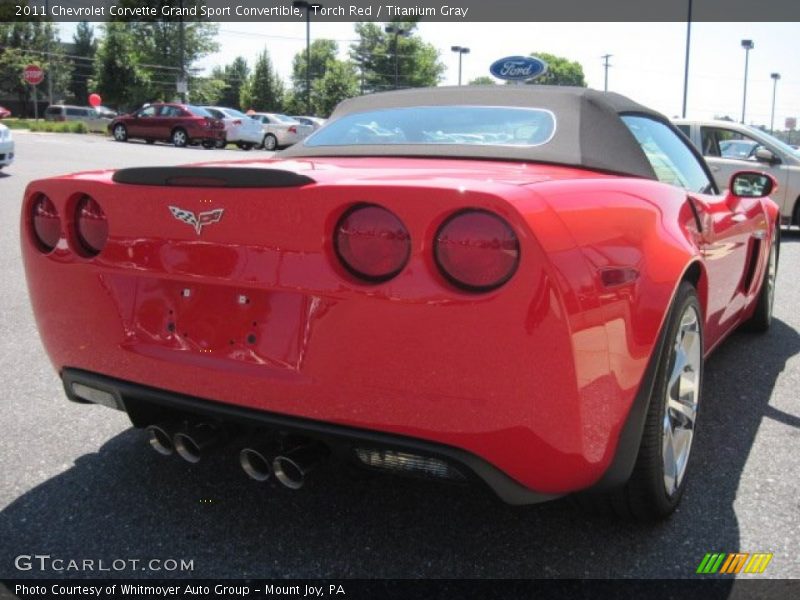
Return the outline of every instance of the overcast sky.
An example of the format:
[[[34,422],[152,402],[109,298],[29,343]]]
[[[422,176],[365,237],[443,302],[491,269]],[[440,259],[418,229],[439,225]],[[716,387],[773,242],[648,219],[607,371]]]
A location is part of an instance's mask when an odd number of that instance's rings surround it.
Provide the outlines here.
[[[680,115],[682,103],[686,23],[422,23],[418,26],[420,35],[438,49],[447,69],[442,84],[457,84],[458,55],[449,51],[452,45],[468,46],[472,52],[463,58],[463,81],[488,74],[489,65],[499,57],[538,51],[559,55],[582,63],[589,87],[603,89],[603,54],[610,54],[609,88],[671,116]],[[693,23],[692,30],[688,117],[710,118],[716,115],[729,115],[737,120],[741,117],[745,55],[740,40],[753,39],[755,47],[750,53],[746,121],[769,125],[773,89],[770,73],[781,73],[777,91],[775,125],[780,129],[788,116],[800,117],[800,23]],[[228,63],[239,54],[252,64],[257,54],[266,46],[279,73],[287,81],[290,73],[292,56],[305,48],[305,23],[221,23],[219,34],[220,51],[204,59],[197,65],[208,70],[215,65]],[[311,23],[311,39],[324,38],[338,40],[343,58],[354,36],[354,23]],[[62,23],[62,37],[70,39],[74,25]]]

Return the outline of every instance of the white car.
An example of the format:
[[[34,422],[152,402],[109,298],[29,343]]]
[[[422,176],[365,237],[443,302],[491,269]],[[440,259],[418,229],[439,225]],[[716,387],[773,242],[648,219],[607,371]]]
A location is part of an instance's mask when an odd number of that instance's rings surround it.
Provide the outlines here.
[[[238,110],[231,108],[211,106],[203,106],[203,108],[213,116],[223,121],[225,125],[226,139],[227,143],[235,143],[241,150],[249,150],[256,146],[260,146],[263,141],[263,135],[261,126],[247,115]],[[219,147],[224,147],[224,143]]]
[[[310,116],[292,116],[290,117],[305,125],[308,125],[312,127],[312,132],[317,130],[325,123],[326,119]]]
[[[0,124],[0,169],[1,169],[12,164],[14,157],[14,148],[15,148],[12,134],[10,129],[6,125]]]
[[[687,136],[703,155],[719,188],[728,189],[733,172],[750,169],[768,172],[778,181],[778,188],[770,196],[781,208],[781,221],[783,225],[800,225],[800,152],[762,130],[728,121],[701,121],[676,119],[672,122]]]
[[[313,130],[312,126],[303,124],[292,118],[286,115],[274,113],[257,112],[250,115],[255,120],[261,124],[263,129],[263,147],[267,150],[271,151],[297,143],[309,135]]]

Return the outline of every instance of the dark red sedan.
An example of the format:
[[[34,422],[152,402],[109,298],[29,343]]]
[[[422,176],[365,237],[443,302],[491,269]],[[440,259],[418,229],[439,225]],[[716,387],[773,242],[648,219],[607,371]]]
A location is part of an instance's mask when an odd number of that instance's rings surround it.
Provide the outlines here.
[[[145,106],[133,113],[120,116],[110,122],[109,131],[117,141],[124,142],[132,138],[144,139],[148,144],[158,141],[168,141],[178,147],[182,147],[195,143],[201,143],[206,147],[211,148],[218,142],[224,142],[225,138],[224,122],[215,118],[203,108],[190,105],[167,103],[156,103]]]

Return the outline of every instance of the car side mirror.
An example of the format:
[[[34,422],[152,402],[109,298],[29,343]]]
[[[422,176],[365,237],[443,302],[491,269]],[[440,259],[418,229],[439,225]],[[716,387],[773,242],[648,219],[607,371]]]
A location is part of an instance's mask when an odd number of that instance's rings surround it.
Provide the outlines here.
[[[729,187],[730,192],[735,196],[739,197],[760,198],[768,196],[777,189],[777,181],[770,175],[766,173],[753,171],[741,171],[734,174],[731,179]]]
[[[773,152],[768,149],[764,147],[758,147],[755,152],[755,158],[760,162],[764,162],[770,164],[770,165],[777,164],[781,162],[780,158],[776,156]]]

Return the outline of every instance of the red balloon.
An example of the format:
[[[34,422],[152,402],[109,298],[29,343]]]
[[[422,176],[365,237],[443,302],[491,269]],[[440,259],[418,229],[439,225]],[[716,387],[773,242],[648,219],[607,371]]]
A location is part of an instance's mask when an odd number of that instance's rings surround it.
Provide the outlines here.
[[[89,103],[92,107],[96,107],[101,104],[102,100],[100,95],[95,93],[91,93],[89,97]]]

